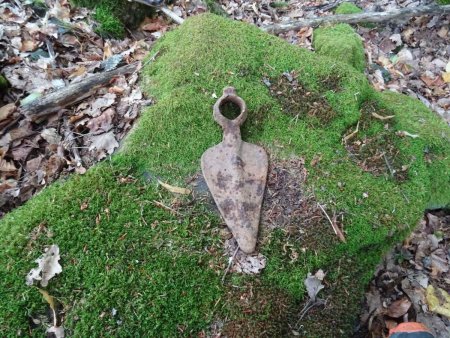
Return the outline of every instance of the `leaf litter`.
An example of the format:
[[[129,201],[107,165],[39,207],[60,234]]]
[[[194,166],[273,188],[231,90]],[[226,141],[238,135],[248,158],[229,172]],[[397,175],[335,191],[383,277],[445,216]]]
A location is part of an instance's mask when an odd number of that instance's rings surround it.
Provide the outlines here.
[[[8,211],[20,205],[53,181],[72,172],[83,174],[90,166],[112,154],[120,145],[120,141],[130,130],[142,107],[151,104],[151,100],[144,97],[137,84],[138,74],[120,75],[113,78],[108,85],[95,89],[91,95],[83,99],[84,93],[80,93],[82,100],[35,121],[28,121],[20,110],[21,105],[32,102],[49,93],[81,81],[91,75],[114,69],[123,65],[142,61],[156,38],[148,32],[141,30],[123,40],[105,39],[94,32],[93,12],[84,8],[73,7],[65,0],[45,0],[46,11],[38,11],[33,1],[20,2],[11,0],[0,3],[0,64],[1,74],[8,82],[8,89],[0,93],[0,218]],[[161,29],[168,30],[169,24],[159,17]]]
[[[450,214],[448,210],[442,209],[428,212],[417,228],[403,243],[398,245],[386,255],[382,263],[377,269],[367,291],[364,301],[364,306],[360,318],[360,323],[353,337],[378,337],[387,336],[388,330],[405,321],[417,321],[426,325],[437,338],[450,337],[450,277],[449,264]]]

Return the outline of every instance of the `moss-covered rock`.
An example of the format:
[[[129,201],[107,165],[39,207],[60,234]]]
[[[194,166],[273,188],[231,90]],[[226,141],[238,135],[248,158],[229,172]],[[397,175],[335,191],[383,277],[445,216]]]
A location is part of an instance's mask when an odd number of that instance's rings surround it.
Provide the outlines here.
[[[141,77],[144,90],[155,98],[155,104],[144,111],[137,125],[120,152],[109,161],[89,170],[84,176],[75,176],[48,188],[21,207],[7,215],[0,223],[0,292],[3,298],[0,304],[0,334],[29,332],[30,317],[45,320],[46,306],[37,290],[26,286],[23,278],[46,245],[57,243],[61,248],[63,273],[50,281],[48,290],[64,307],[66,333],[71,336],[197,336],[213,322],[226,320],[225,334],[238,336],[240,331],[255,337],[268,332],[274,337],[282,336],[289,325],[309,337],[348,337],[367,281],[384,251],[393,243],[401,240],[416,223],[431,200],[440,204],[449,202],[450,135],[447,126],[420,102],[397,94],[378,94],[370,86],[363,74],[343,61],[350,54],[331,59],[291,45],[252,26],[208,14],[190,18],[177,29],[168,33],[155,45],[151,55],[159,51],[156,60],[145,67]],[[221,140],[221,130],[212,118],[212,106],[224,87],[230,84],[246,102],[250,113],[241,133],[245,140],[264,146],[272,159],[303,158],[308,177],[301,189],[305,197],[311,195],[337,217],[345,233],[346,243],[339,242],[325,217],[307,238],[300,230],[293,234],[285,229],[266,231],[257,249],[267,257],[266,268],[259,277],[243,277],[234,273],[228,274],[225,285],[220,282],[228,262],[223,253],[223,240],[219,235],[219,218],[199,201],[177,198],[154,184],[155,177],[174,185],[184,186],[187,179],[199,171],[201,153]],[[366,170],[350,151],[352,142],[363,141],[378,136],[380,148],[391,144],[403,155],[398,159],[388,151],[384,155],[397,169],[406,163],[407,177],[398,181],[387,167],[376,173]],[[319,268],[327,272],[324,296],[328,299],[326,316],[318,308],[309,312],[297,328],[299,303],[306,297],[303,282],[307,273]],[[387,128],[363,113],[394,115]],[[312,101],[302,105],[299,97],[312,94],[326,108],[318,110]],[[361,132],[343,142],[349,131],[360,124]],[[43,327],[31,331],[36,336],[42,335]],[[328,115],[325,122],[320,119],[322,110]],[[420,137],[405,136],[405,131]],[[320,213],[310,216],[320,219]]]
[[[336,14],[354,14],[363,12],[363,10],[354,4],[349,2],[343,2],[336,8],[335,13]]]
[[[365,66],[365,57],[363,45],[360,37],[349,24],[338,24],[338,25],[330,26],[316,29],[314,32],[313,46],[318,54],[327,56],[335,60],[346,62],[354,67],[359,71],[363,71]]]

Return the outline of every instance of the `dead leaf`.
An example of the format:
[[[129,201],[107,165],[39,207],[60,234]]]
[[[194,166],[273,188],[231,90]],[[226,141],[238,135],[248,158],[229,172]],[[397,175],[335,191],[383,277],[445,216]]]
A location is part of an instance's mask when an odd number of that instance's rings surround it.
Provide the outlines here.
[[[38,290],[42,295],[45,301],[49,304],[50,308],[54,311],[56,311],[56,304],[53,296],[52,296],[45,290],[38,288]]]
[[[43,130],[40,135],[45,140],[50,144],[58,144],[60,143],[62,138],[61,137],[57,132],[55,128],[49,128]]]
[[[65,336],[64,328],[60,326],[59,327],[53,326],[46,330],[47,333],[53,333],[55,336],[55,338],[64,338]]]
[[[30,270],[26,277],[26,284],[30,286],[33,285],[34,281],[40,281],[41,286],[46,287],[50,279],[56,275],[62,272],[62,268],[58,261],[60,260],[59,249],[58,245],[51,245],[40,258],[34,261],[38,263],[38,267]]]
[[[385,322],[386,328],[389,330],[394,328],[399,324],[394,320],[390,319],[386,319]]]
[[[82,211],[88,208],[89,204],[89,203],[88,201],[84,201],[80,206],[80,210]]]
[[[75,78],[79,77],[83,75],[87,72],[87,70],[85,66],[79,66],[74,72],[70,74],[68,78],[72,79]]]
[[[401,35],[397,33],[398,34],[394,34],[389,37],[389,39],[393,42],[394,42],[397,47],[402,45],[402,40]]]
[[[307,277],[304,281],[304,285],[306,286],[307,292],[309,297],[312,302],[315,302],[317,298],[317,294],[324,288],[322,281],[325,275],[323,271],[320,268],[316,273],[315,275],[311,275],[311,273],[308,273]]]
[[[10,103],[0,107],[0,122],[5,120],[9,118],[14,112],[16,109],[16,107],[14,103]]]
[[[445,71],[447,72],[442,73],[442,79],[443,79],[445,83],[450,83],[450,73],[449,71]]]
[[[121,87],[117,86],[114,86],[108,89],[109,92],[114,94],[121,95],[124,93],[125,89]]]
[[[439,287],[435,288],[430,284],[426,291],[426,298],[430,311],[437,313],[450,318],[450,295],[444,290]]]
[[[445,26],[445,25],[441,27],[437,33],[438,35],[439,36],[444,39],[445,37],[446,39],[449,30],[448,26]]]
[[[251,255],[247,255],[241,252],[242,256],[235,259],[235,263],[233,267],[233,271],[240,273],[249,274],[258,274],[265,268],[266,264],[266,259],[261,253],[255,256]]]
[[[171,192],[174,193],[187,195],[191,194],[191,190],[184,188],[173,186],[165,183],[159,180],[158,181],[158,182],[162,187]]]
[[[115,102],[116,96],[116,95],[112,93],[108,93],[103,96],[96,99],[92,104],[91,109],[87,110],[87,114],[92,115],[90,116],[95,117],[101,114],[102,110],[109,107]]]
[[[95,134],[100,132],[101,133],[109,131],[112,127],[112,124],[115,113],[115,110],[112,108],[107,108],[102,114],[97,117],[90,119],[86,125],[89,129],[91,133]]]
[[[110,132],[102,134],[95,136],[92,137],[92,142],[89,148],[89,150],[93,150],[95,149],[99,151],[104,150],[109,154],[113,153],[115,148],[119,147],[119,144],[116,139],[113,132],[111,130]]]
[[[410,62],[414,60],[414,58],[411,52],[411,51],[406,48],[403,48],[397,55],[397,63],[409,64]]]
[[[26,41],[22,41],[22,45],[20,49],[21,51],[26,52],[30,52],[36,50],[39,44],[39,41],[27,40]]]
[[[439,87],[443,85],[445,82],[444,78],[443,80],[444,76],[443,74],[442,79],[438,76],[434,76],[434,74],[433,73],[432,77],[424,74],[420,78],[427,86],[431,88],[435,87]]]
[[[388,308],[386,314],[388,316],[393,318],[397,318],[401,317],[408,312],[409,308],[410,308],[412,303],[407,298],[403,298],[393,302]]]
[[[3,159],[1,160],[0,161],[0,172],[13,172],[17,170],[17,169],[12,161],[8,161]]]
[[[112,43],[108,40],[107,40],[104,45],[103,52],[103,60],[105,60],[109,58],[113,55],[111,44]]]

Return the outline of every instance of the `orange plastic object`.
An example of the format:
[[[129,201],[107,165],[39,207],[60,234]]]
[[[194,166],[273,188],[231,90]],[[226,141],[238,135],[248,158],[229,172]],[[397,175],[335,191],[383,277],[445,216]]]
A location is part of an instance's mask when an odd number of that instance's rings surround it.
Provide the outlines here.
[[[389,338],[434,338],[434,336],[425,325],[415,322],[406,322],[400,324],[394,328],[389,330]]]

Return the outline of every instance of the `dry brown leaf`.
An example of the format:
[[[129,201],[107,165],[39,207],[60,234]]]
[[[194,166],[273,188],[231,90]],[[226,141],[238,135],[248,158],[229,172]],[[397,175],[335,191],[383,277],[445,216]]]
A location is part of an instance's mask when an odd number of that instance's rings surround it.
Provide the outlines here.
[[[39,43],[39,41],[27,40],[26,41],[22,41],[21,51],[25,52],[29,52],[33,51],[38,47]]]
[[[71,34],[65,34],[60,37],[59,42],[60,42],[67,47],[73,47],[77,45],[80,45],[80,43],[77,37]]]
[[[53,296],[52,296],[45,290],[38,288],[38,290],[42,295],[45,301],[49,304],[50,308],[54,311],[56,311],[56,304]]]
[[[80,206],[80,210],[82,211],[88,208],[89,204],[89,203],[88,201],[84,201]]]
[[[184,188],[173,186],[165,183],[159,180],[158,179],[158,183],[164,188],[170,192],[174,193],[187,195],[191,194],[191,190]]]
[[[86,125],[90,130],[90,132],[95,134],[96,133],[101,132],[101,133],[109,131],[112,127],[112,124],[115,113],[115,110],[112,108],[107,108],[102,114],[97,117],[90,119]]]
[[[13,114],[16,109],[16,107],[14,103],[10,103],[0,107],[0,122],[7,119]]]
[[[445,72],[443,73],[442,74],[442,79],[443,79],[445,83],[450,83],[450,72]]]
[[[109,40],[107,40],[104,45],[103,52],[103,60],[105,60],[109,58],[113,55],[111,43]]]
[[[13,172],[17,170],[17,169],[12,161],[8,161],[3,159],[1,160],[0,161],[0,172]]]
[[[72,79],[83,75],[87,72],[87,70],[85,66],[79,66],[74,72],[70,74],[68,78]]]
[[[386,319],[385,322],[386,328],[390,330],[391,329],[395,328],[398,324],[395,320],[390,319]]]
[[[109,92],[114,94],[121,95],[124,93],[125,89],[121,87],[117,86],[114,86],[108,89]]]
[[[445,291],[439,287],[435,288],[430,284],[426,291],[426,298],[430,311],[437,313],[450,318],[450,294]]]
[[[425,75],[422,75],[420,78],[427,86],[431,88],[434,87],[438,87],[442,86],[445,82],[444,81],[441,77],[437,76],[433,78],[430,77]]]
[[[407,298],[403,298],[393,302],[388,308],[386,312],[386,315],[393,318],[397,318],[401,317],[408,312],[409,308],[410,308],[412,303]]]

